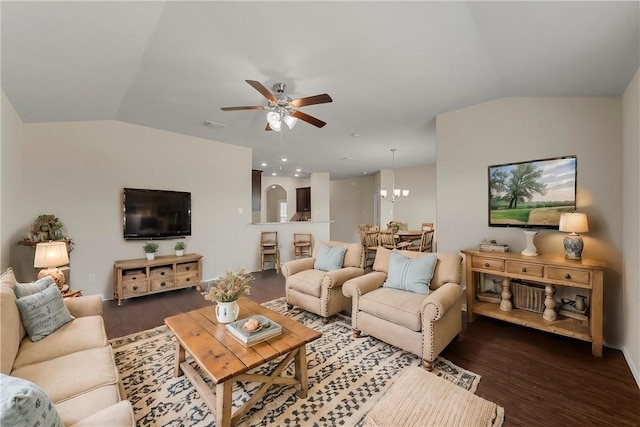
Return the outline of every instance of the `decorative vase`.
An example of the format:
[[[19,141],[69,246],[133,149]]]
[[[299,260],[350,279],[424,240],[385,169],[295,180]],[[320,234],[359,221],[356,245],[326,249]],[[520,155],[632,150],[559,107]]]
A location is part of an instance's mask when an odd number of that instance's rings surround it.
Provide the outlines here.
[[[231,302],[217,302],[215,310],[217,319],[219,323],[229,323],[234,321],[238,318],[239,312],[239,307],[236,300]]]
[[[183,256],[184,254],[184,250],[175,250],[176,257],[177,256]]]
[[[522,255],[529,256],[538,256],[537,249],[534,244],[534,236],[539,233],[537,232],[539,231],[523,230],[526,236],[526,247],[521,253]]]
[[[148,261],[154,260],[155,257],[155,253],[151,252],[153,253],[146,253],[146,257]]]

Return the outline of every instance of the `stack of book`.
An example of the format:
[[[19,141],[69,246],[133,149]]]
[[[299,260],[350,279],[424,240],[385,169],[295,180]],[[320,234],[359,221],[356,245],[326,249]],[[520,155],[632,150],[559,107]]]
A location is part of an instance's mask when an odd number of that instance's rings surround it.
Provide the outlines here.
[[[256,315],[249,318],[241,319],[226,325],[226,329],[230,334],[234,338],[246,346],[250,346],[279,335],[282,333],[282,326],[264,316]],[[255,319],[258,323],[258,327],[254,330],[247,330],[244,326],[249,319]]]
[[[483,242],[479,244],[479,250],[482,251],[503,252],[508,252],[509,250],[509,246],[505,244],[491,243],[487,243]]]

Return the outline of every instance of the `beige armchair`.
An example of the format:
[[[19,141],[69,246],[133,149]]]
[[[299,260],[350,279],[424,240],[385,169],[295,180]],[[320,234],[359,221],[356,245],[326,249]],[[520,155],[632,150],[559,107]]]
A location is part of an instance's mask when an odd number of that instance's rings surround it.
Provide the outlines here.
[[[355,277],[361,276],[365,273],[362,267],[362,245],[358,243],[346,243],[331,241],[322,242],[318,240],[314,248],[313,257],[309,258],[293,260],[282,265],[282,273],[286,280],[285,284],[286,290],[286,302],[289,309],[295,305],[323,317],[326,323],[327,318],[349,308],[351,300],[343,294],[341,288],[344,282]],[[341,267],[327,271],[314,268],[320,248],[324,243],[332,248],[346,248]]]
[[[382,286],[388,277],[391,251],[384,248],[378,248],[372,272],[360,277],[348,280],[341,288],[345,296],[352,299],[352,325],[354,337],[358,337],[363,332],[421,357],[425,369],[432,370],[434,361],[440,353],[462,330],[462,312],[463,292],[460,284],[461,280],[462,257],[455,253],[427,253],[411,251],[396,251],[408,258],[416,258],[426,256],[438,256],[427,295]]]

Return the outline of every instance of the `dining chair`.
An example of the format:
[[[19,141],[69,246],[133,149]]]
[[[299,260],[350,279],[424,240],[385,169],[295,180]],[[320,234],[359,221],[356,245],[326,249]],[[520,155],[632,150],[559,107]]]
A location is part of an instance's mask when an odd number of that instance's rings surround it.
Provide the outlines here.
[[[312,237],[312,233],[293,233],[294,241],[293,243],[294,247],[294,259],[300,257],[304,258],[311,257]]]
[[[389,249],[393,249],[397,248],[396,238],[393,230],[381,230],[378,235],[378,245]]]
[[[363,268],[367,268],[368,266],[372,266],[377,252],[378,242],[378,230],[361,230],[360,236],[363,249]]]
[[[436,230],[430,229],[432,230],[423,230],[421,238],[418,244],[412,244],[408,246],[404,247],[404,249],[422,252],[433,252],[432,247],[434,232]]]
[[[434,223],[432,222],[423,222],[421,225],[421,230],[430,230],[434,229]]]
[[[275,269],[278,274],[280,270],[280,262],[278,244],[278,240],[277,231],[262,231],[261,234],[261,270],[264,271],[265,263],[271,262],[275,264]]]

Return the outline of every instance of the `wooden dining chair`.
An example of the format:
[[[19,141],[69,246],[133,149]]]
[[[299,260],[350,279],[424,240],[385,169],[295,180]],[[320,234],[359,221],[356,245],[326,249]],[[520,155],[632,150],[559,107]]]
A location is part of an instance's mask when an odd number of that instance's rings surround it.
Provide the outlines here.
[[[312,233],[294,233],[294,243],[293,241],[294,249],[294,259],[300,257],[304,258],[311,257],[312,239]]]
[[[389,249],[393,249],[397,248],[396,238],[393,230],[381,230],[378,235],[378,245]]]
[[[402,249],[404,249],[422,252],[432,252],[432,247],[434,232],[433,228],[430,230],[423,230],[421,238],[419,241],[419,244],[412,244],[407,246]]]
[[[378,230],[362,230],[361,233],[361,243],[363,247],[363,268],[367,268],[368,266],[372,266],[376,256],[378,244]]]
[[[432,222],[423,222],[421,225],[421,230],[433,230],[434,228],[434,223]]]
[[[261,247],[261,270],[264,271],[265,263],[271,262],[275,264],[275,269],[278,274],[280,270],[280,260],[279,255],[277,231],[262,231],[261,234],[261,239],[260,243]]]

